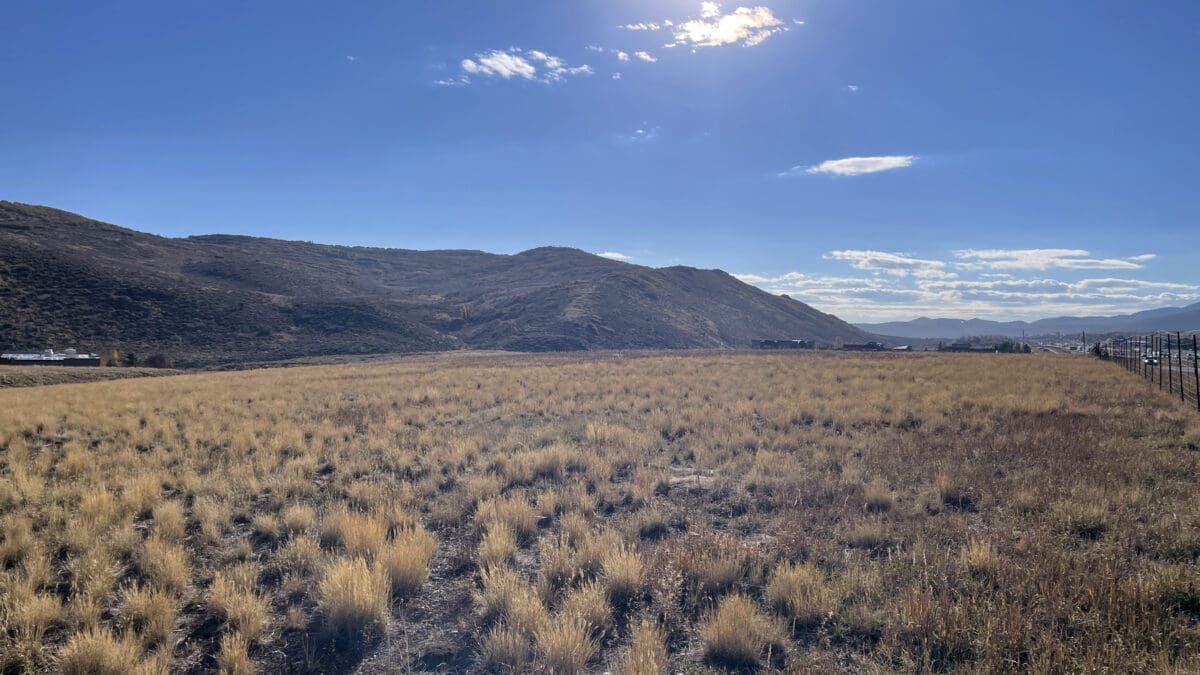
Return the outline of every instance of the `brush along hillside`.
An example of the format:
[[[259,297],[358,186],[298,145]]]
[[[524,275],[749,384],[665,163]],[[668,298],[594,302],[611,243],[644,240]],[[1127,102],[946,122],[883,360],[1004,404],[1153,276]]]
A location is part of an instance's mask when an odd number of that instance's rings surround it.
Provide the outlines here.
[[[1111,364],[1082,358],[949,355],[698,354],[642,357],[508,357],[468,364],[437,361],[223,373],[0,391],[0,615],[4,669],[80,673],[260,671],[652,673],[768,669],[817,672],[1159,672],[1200,670],[1200,489],[1200,418]]]

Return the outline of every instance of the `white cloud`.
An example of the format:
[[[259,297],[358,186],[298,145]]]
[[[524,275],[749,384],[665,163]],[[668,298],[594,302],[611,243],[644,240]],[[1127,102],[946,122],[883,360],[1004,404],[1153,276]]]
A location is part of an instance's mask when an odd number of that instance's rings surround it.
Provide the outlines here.
[[[902,168],[910,167],[918,157],[910,155],[903,156],[888,156],[854,157],[825,161],[813,166],[797,166],[778,174],[782,177],[788,177],[806,174],[826,174],[844,176],[855,176],[874,173]]]
[[[870,250],[841,250],[829,252],[827,258],[850,262],[855,269],[880,272],[895,276],[913,276],[923,278],[955,278],[957,274],[946,271],[947,263],[943,261],[920,259],[901,253],[894,253]]]
[[[777,18],[769,7],[757,6],[752,8],[740,7],[727,14],[722,14],[719,3],[702,1],[700,17],[680,23],[672,30],[674,41],[665,46],[713,47],[739,43],[746,47],[758,45],[773,35],[788,30],[783,21]]]
[[[626,262],[634,259],[630,256],[619,252],[608,251],[595,254],[600,257]]]
[[[623,77],[622,76],[620,72],[616,72],[612,74],[611,79],[615,80],[619,80]]]
[[[648,127],[637,128],[631,133],[618,136],[618,140],[623,143],[630,144],[653,142],[659,138],[661,127],[655,126],[646,126]]]
[[[852,93],[855,93],[859,91],[859,85],[849,84],[845,86],[847,90]]]
[[[645,51],[638,51],[634,53],[635,57],[645,62],[652,63],[657,62],[657,58]]]
[[[472,78],[497,78],[505,80],[519,79],[549,83],[560,82],[570,77],[593,74],[591,67],[585,64],[580,66],[571,66],[560,58],[538,50],[528,50],[520,48],[511,48],[505,51],[495,50],[478,54],[473,58],[463,59],[460,63],[460,74],[458,78],[440,80],[436,83],[448,86],[459,86],[471,83]]]
[[[355,62],[359,60],[360,59],[356,56],[350,55],[346,55],[346,60],[350,62]]]
[[[1126,270],[1141,269],[1143,263],[1155,258],[1155,254],[1144,254],[1127,258],[1092,258],[1089,251],[1080,249],[992,249],[984,250],[968,249],[953,252],[956,257],[966,262],[958,263],[960,268],[974,270],[1032,270],[1043,271],[1053,269],[1122,269]]]
[[[626,52],[621,51],[617,51],[616,54],[618,60],[624,62],[629,61],[630,57]]]
[[[640,23],[633,23],[622,26],[623,29],[631,31],[656,31],[660,30],[665,26],[663,24],[652,22],[644,22]],[[669,27],[671,24],[669,21],[664,24]]]

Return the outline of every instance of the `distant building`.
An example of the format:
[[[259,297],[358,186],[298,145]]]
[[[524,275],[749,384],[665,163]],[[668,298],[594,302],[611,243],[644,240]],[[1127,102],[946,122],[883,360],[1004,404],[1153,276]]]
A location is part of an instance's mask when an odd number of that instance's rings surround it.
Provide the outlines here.
[[[841,348],[844,351],[885,351],[887,348],[879,342],[872,341],[862,344],[843,344]]]
[[[942,347],[940,351],[956,352],[993,353],[999,351],[999,346],[995,344],[975,344],[967,342],[956,342]]]
[[[41,352],[7,352],[0,354],[0,365],[43,365],[66,366],[100,366],[100,358],[97,354],[80,353],[73,349],[67,349],[61,352],[56,352],[52,349],[47,349]]]
[[[751,341],[752,348],[757,349],[815,349],[813,341],[796,339],[788,340],[756,339]]]

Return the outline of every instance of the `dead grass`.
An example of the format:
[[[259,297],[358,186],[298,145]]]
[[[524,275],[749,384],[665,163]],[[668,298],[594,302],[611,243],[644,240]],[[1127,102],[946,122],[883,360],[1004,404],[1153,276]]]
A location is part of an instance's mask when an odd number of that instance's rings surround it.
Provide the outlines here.
[[[385,569],[370,566],[362,557],[333,563],[326,571],[319,587],[318,607],[327,630],[335,637],[341,639],[364,637],[380,633],[386,625],[389,617],[388,604],[391,586]]]
[[[230,373],[0,392],[0,672],[348,672],[367,659],[364,670],[548,672],[704,672],[704,668],[871,672],[1194,672],[1200,670],[1200,454],[1194,450],[1198,417],[1110,364],[1080,358],[949,355],[695,354],[627,358],[615,354],[376,364]]]
[[[716,666],[736,670],[750,670],[770,662],[773,656],[778,657],[783,641],[783,633],[780,627],[750,599],[741,595],[731,595],[722,599],[718,607],[700,626],[706,660]]]

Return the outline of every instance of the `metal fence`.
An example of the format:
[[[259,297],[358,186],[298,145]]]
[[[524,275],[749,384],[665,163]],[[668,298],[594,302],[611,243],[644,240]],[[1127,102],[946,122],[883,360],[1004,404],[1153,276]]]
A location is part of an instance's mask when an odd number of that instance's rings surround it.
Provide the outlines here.
[[[1093,351],[1098,356],[1115,362],[1130,371],[1139,374],[1169,394],[1178,396],[1181,401],[1200,409],[1200,338],[1196,334],[1162,333],[1108,340],[1096,345]]]

